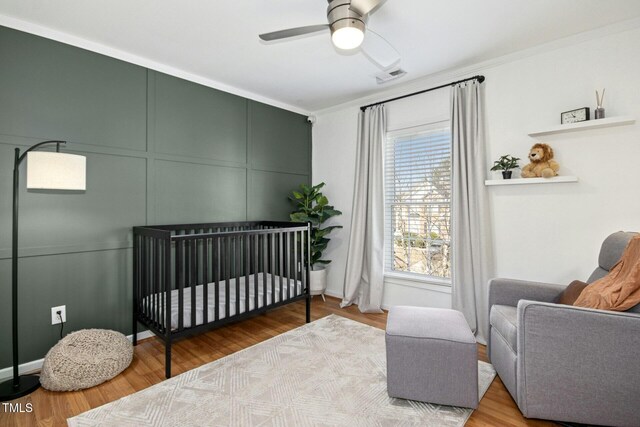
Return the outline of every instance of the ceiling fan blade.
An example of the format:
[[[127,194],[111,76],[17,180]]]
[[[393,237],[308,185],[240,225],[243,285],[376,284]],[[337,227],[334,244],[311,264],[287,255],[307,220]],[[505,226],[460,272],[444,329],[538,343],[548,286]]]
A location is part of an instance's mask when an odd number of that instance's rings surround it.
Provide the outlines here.
[[[319,25],[315,25],[293,28],[262,34],[258,37],[264,41],[270,41],[303,35],[328,29],[330,25],[326,24]]]
[[[388,41],[378,34],[367,27],[364,40],[361,46],[361,50],[366,57],[377,66],[383,70],[389,69],[399,64],[401,59],[400,53]]]
[[[363,16],[368,14],[380,4],[383,0],[351,0],[350,9],[355,12]]]

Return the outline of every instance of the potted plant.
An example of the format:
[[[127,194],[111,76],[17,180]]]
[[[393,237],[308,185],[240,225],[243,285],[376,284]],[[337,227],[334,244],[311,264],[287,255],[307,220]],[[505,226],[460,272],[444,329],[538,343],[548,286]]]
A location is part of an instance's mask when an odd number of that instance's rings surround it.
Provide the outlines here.
[[[491,169],[491,171],[502,171],[503,179],[511,179],[512,170],[519,167],[518,161],[521,159],[510,155],[502,155],[498,160],[494,161],[494,165]]]
[[[290,214],[291,221],[298,222],[311,223],[311,237],[310,242],[311,250],[310,295],[323,295],[326,288],[326,271],[324,267],[332,261],[322,259],[322,253],[327,247],[330,240],[327,236],[331,231],[337,228],[343,228],[339,225],[335,225],[322,228],[322,224],[332,217],[343,214],[328,203],[327,197],[322,194],[320,190],[325,186],[325,183],[321,183],[311,187],[304,184],[300,185],[300,191],[293,191],[289,199],[296,203],[296,210]]]

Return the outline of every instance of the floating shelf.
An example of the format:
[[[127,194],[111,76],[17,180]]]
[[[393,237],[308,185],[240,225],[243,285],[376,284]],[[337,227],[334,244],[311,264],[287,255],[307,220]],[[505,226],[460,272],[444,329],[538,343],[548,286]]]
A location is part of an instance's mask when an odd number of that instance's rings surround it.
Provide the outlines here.
[[[536,137],[555,134],[591,129],[610,127],[617,126],[630,125],[635,123],[635,118],[628,116],[620,116],[616,117],[613,117],[601,119],[597,119],[576,123],[558,125],[527,134],[531,137]]]
[[[515,185],[540,184],[567,183],[578,182],[578,178],[575,176],[558,176],[551,178],[519,178],[507,179],[485,180],[485,186],[492,186]]]

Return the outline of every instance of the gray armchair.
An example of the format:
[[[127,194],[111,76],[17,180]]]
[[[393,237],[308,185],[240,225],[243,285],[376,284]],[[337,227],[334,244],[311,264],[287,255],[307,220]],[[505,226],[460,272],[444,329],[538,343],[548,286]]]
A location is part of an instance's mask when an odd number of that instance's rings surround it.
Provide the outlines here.
[[[556,304],[552,302],[566,286],[507,279],[492,279],[489,284],[489,321],[488,356],[505,385],[525,417],[578,423],[640,427],[640,304],[625,313],[590,309]],[[606,275],[619,259],[628,241],[635,233],[616,232],[603,241],[599,259],[599,265],[586,282],[590,283]]]

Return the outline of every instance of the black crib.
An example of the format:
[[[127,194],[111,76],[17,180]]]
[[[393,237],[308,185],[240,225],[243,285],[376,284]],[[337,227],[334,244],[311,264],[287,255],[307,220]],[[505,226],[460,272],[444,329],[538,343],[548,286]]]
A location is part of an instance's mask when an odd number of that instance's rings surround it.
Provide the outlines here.
[[[262,221],[133,227],[133,344],[137,345],[137,325],[141,322],[165,342],[165,376],[171,378],[171,346],[174,339],[208,330],[264,312],[271,308],[306,299],[306,323],[310,321],[309,273],[310,269],[310,224]]]

